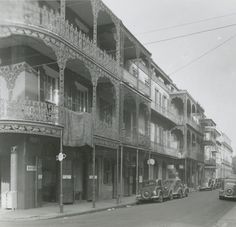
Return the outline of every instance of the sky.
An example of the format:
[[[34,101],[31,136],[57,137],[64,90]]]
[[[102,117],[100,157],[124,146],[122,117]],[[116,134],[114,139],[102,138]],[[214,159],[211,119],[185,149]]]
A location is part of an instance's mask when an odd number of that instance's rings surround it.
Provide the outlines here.
[[[174,83],[181,89],[187,89],[196,101],[198,101],[205,110],[206,117],[213,119],[216,123],[218,128],[229,136],[232,141],[232,147],[236,151],[236,78],[236,0],[147,0],[102,0],[121,20],[124,24],[152,54],[152,58],[165,73],[170,76]],[[177,39],[173,39],[173,37],[196,33],[200,33],[194,35],[190,35]],[[207,32],[198,32],[207,30],[211,30]],[[173,40],[162,41],[171,38]],[[147,43],[154,42],[151,44]]]

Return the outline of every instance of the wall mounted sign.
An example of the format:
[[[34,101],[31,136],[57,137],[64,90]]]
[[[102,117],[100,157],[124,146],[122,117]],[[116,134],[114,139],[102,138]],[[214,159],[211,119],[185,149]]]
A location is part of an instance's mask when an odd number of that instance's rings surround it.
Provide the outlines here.
[[[93,175],[89,175],[89,179],[93,179]],[[96,176],[95,174],[94,179],[97,179],[97,175]]]
[[[36,171],[37,169],[37,167],[33,165],[27,165],[26,170],[29,171]]]
[[[64,175],[63,174],[62,179],[72,179],[72,176],[70,175]]]

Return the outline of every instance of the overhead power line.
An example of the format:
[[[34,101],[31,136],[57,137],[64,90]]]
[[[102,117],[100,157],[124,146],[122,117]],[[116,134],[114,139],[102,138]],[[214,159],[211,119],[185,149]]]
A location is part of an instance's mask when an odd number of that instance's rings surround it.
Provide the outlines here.
[[[196,58],[194,58],[194,59],[190,61],[186,64],[178,68],[172,72],[167,75],[172,75],[180,71],[181,71],[191,65],[207,55],[211,53],[228,42],[232,40],[232,39],[236,37],[236,34],[234,34],[234,35],[230,37],[224,41],[212,48],[206,51],[202,54]]]
[[[235,11],[234,13],[227,14],[219,16],[211,17],[195,21],[184,23],[173,25],[165,27],[155,29],[151,30],[138,33],[136,34],[139,35],[153,33],[159,31],[169,30],[171,29],[187,26],[189,25],[201,23],[209,21],[223,18],[236,15]]]
[[[195,32],[185,34],[171,37],[159,40],[149,42],[142,44],[145,45],[150,45],[162,42],[170,41],[173,40],[187,37],[197,35],[204,33],[205,33],[218,30],[227,28],[236,26],[236,23],[232,24],[231,24],[217,27],[209,29],[207,29]]]

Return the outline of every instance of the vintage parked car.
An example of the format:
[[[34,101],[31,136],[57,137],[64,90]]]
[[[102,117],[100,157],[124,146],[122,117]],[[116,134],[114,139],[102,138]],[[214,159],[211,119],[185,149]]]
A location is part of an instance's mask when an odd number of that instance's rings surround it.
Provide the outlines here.
[[[215,182],[211,177],[208,181],[204,181],[201,186],[200,185],[199,191],[203,191],[212,190],[216,187],[214,187],[214,182]]]
[[[219,199],[224,199],[228,198],[235,199],[236,197],[236,178],[225,178],[222,182],[221,187],[219,191]]]
[[[221,178],[216,178],[215,183],[215,187],[216,189],[220,189],[221,187],[221,183],[222,185],[223,179]]]
[[[168,199],[172,200],[173,199],[173,195],[172,191],[168,186],[168,182],[167,182],[164,184],[163,184],[161,179],[156,179],[158,180],[150,180],[143,182],[142,186],[140,189],[139,193],[136,197],[137,204],[138,203],[139,203],[147,201],[156,201],[163,202],[164,199]]]
[[[182,180],[178,179],[174,178],[175,179],[168,179],[163,182],[164,188],[165,189],[166,187],[168,191],[170,191],[174,198],[180,198],[187,197],[189,193],[189,188],[180,181]]]

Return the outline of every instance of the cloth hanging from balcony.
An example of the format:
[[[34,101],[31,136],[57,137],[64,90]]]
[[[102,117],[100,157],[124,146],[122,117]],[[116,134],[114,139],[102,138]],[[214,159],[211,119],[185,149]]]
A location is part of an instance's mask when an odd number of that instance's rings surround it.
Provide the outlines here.
[[[77,146],[78,147],[87,145],[92,146],[92,118],[90,113],[82,112],[84,113],[79,113],[66,109],[64,112],[64,125],[63,144],[64,146],[68,146],[73,147]]]

